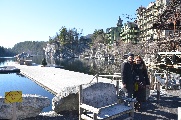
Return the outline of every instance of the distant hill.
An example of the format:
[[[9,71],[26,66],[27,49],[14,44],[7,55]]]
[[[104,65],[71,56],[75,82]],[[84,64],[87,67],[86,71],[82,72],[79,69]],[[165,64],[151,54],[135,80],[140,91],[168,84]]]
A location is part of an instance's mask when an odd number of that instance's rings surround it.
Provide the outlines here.
[[[26,42],[22,42],[15,44],[13,48],[12,47],[12,52],[13,50],[16,54],[24,52],[28,53],[32,55],[43,55],[44,54],[43,47],[45,47],[47,43],[48,42],[40,41],[24,41]]]
[[[2,47],[4,46],[0,46],[0,57],[11,57],[15,55],[15,53],[11,50],[13,49],[7,48]]]

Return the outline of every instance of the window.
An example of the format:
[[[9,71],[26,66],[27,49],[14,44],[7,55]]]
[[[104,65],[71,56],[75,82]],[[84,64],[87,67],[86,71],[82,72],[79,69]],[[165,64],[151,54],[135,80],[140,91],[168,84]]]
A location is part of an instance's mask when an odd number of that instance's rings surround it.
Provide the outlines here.
[[[174,35],[178,36],[179,35],[179,31],[175,31]]]
[[[169,31],[169,36],[172,36],[173,34],[173,32],[171,31]]]

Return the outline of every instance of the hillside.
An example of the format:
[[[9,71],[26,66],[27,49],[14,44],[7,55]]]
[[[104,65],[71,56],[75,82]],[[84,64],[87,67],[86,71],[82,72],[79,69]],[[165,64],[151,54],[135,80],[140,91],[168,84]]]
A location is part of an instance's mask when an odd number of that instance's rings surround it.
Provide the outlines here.
[[[24,41],[26,42],[22,42],[15,44],[15,45],[12,49],[16,54],[24,52],[28,53],[32,55],[43,55],[44,54],[43,49],[43,47],[45,47],[47,42],[41,41],[42,42],[36,41]]]

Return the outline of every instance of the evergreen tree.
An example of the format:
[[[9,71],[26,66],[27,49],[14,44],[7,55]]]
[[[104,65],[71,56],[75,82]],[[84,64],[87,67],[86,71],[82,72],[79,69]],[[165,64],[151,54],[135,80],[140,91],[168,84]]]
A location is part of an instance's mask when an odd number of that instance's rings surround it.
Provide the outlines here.
[[[44,57],[42,60],[42,65],[45,66],[47,65],[46,59]]]

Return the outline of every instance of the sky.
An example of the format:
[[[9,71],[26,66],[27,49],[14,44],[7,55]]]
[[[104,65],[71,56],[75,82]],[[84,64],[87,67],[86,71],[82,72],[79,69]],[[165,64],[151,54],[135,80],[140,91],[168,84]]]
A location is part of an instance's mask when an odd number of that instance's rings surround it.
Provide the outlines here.
[[[87,34],[91,34],[97,29],[102,29],[106,32],[106,28],[115,27],[117,23],[119,16],[120,16],[124,23],[128,21],[133,21],[135,20],[130,20],[126,18],[123,14],[133,15],[131,16],[136,18],[136,11],[141,5],[147,7],[150,2],[155,2],[155,0],[0,0],[0,46],[7,48],[12,48],[16,44],[20,42],[27,41],[48,41],[50,37],[54,37],[61,27],[64,26],[69,29],[76,28],[80,33],[83,28],[82,35],[86,36]]]

